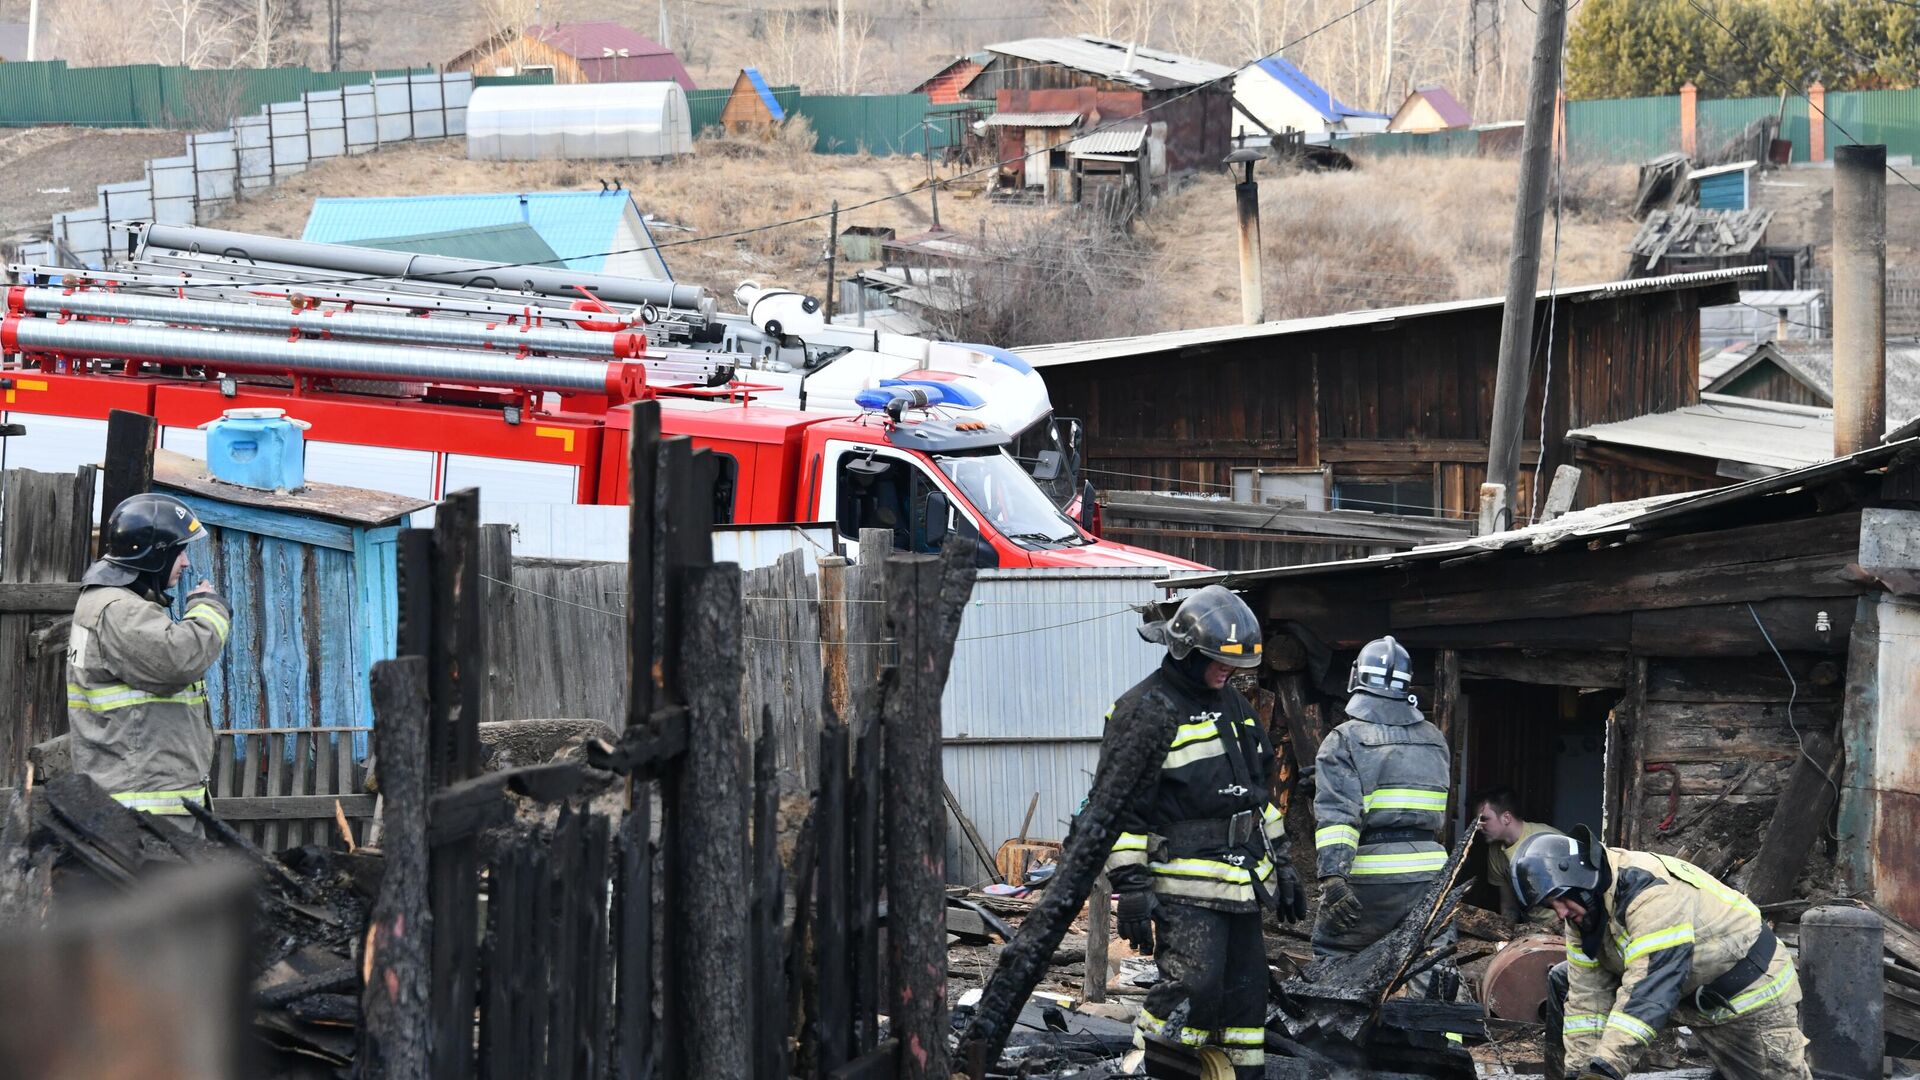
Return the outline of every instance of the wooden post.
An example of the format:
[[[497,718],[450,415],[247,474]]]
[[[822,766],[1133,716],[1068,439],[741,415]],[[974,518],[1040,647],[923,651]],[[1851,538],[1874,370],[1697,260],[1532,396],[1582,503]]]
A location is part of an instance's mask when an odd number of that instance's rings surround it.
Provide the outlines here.
[[[880,1011],[881,971],[877,901],[881,890],[879,861],[882,797],[879,675],[883,661],[892,655],[888,639],[884,562],[893,542],[891,530],[862,529],[859,565],[850,568],[847,585],[845,662],[850,711],[845,714],[853,747],[851,780],[848,797],[849,849],[852,859],[850,887],[851,909],[852,1012],[855,1056],[873,1051],[879,1045],[877,1019]]]
[[[675,636],[676,670],[687,699],[691,737],[667,799],[681,887],[676,890],[676,908],[686,916],[676,928],[673,995],[684,1000],[685,1074],[695,1080],[733,1080],[750,1075],[748,968],[747,816],[742,737],[738,713],[743,661],[738,627],[741,619],[741,575],[736,565],[685,568],[680,581],[682,625]]]
[[[640,776],[628,776],[628,804],[620,835],[621,879],[615,935],[618,958],[616,970],[615,1075],[619,1080],[642,1080],[652,1071],[654,954],[652,818],[653,784]],[[655,706],[657,662],[655,644],[657,520],[655,505],[660,429],[659,402],[647,400],[633,405],[629,441],[629,549],[626,605],[628,686],[628,711],[623,723],[627,731],[646,731]]]
[[[1622,765],[1625,773],[1621,780],[1624,788],[1617,833],[1621,846],[1637,848],[1642,840],[1640,827],[1646,783],[1645,762],[1651,734],[1645,721],[1647,662],[1645,658],[1633,657],[1624,696],[1615,707],[1615,718],[1623,727],[1623,743],[1630,749]]]
[[[929,797],[890,799],[885,824],[889,910],[888,961],[894,985],[890,1014],[893,1034],[902,1047],[898,1075],[906,1080],[946,1079],[949,1074],[944,876],[945,820],[942,803]],[[942,781],[940,702],[961,617],[975,577],[970,552],[950,543],[941,556],[896,554],[888,558],[889,621],[901,655],[884,679],[882,705],[885,766],[888,787],[896,792],[930,794]]]
[[[825,724],[820,734],[820,788],[816,824],[819,840],[816,880],[815,952],[818,983],[816,1014],[819,1044],[817,1064],[820,1073],[831,1073],[853,1057],[852,978],[855,966],[849,951],[849,902],[872,903],[873,897],[854,897],[849,894],[849,843],[853,830],[847,812],[848,732],[829,704]]]
[[[778,742],[770,710],[763,709],[760,733],[753,750],[752,820],[751,939],[750,943],[751,991],[753,996],[751,1046],[754,1076],[762,1080],[786,1080],[789,1076],[786,951],[783,947],[782,925],[784,879],[778,851],[778,817],[780,790],[776,768]]]
[[[1550,521],[1570,511],[1575,500],[1582,471],[1576,466],[1562,464],[1557,467],[1543,506],[1541,521]]]
[[[1829,822],[1833,807],[1840,761],[1833,738],[1815,731],[1804,738],[1804,753],[1796,760],[1755,860],[1744,893],[1757,904],[1772,904],[1792,898],[1794,885],[1810,849]]]
[[[837,717],[845,718],[850,714],[851,705],[847,667],[849,614],[848,589],[850,583],[849,560],[840,556],[825,556],[817,561],[819,587],[821,651],[825,692],[828,703]]]
[[[152,416],[127,410],[114,409],[109,412],[100,520],[104,523],[123,500],[133,495],[145,493],[151,490],[157,430],[157,422]]]
[[[1111,937],[1111,884],[1103,872],[1096,880],[1088,901],[1087,936],[1082,991],[1083,1000],[1091,1002],[1102,1002],[1106,1000],[1106,989],[1108,978],[1108,960]]]
[[[375,722],[373,735],[383,797],[385,870],[371,917],[356,1067],[364,1080],[400,1080],[427,1075],[430,1035],[430,952],[432,923],[428,900],[427,771],[428,682],[425,658],[414,656],[375,663],[370,676]]]
[[[514,622],[510,614],[517,601],[512,589],[512,526],[503,524],[480,525],[478,547],[479,589],[490,617],[485,622],[487,670],[481,699],[481,722],[526,719],[516,698],[512,664],[506,650],[512,642]]]

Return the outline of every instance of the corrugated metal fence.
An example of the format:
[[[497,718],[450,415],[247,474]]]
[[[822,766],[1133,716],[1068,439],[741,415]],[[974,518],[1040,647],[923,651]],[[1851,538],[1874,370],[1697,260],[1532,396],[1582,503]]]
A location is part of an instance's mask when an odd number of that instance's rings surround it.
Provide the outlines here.
[[[433,73],[430,69],[341,72],[316,72],[304,67],[257,69],[200,69],[154,65],[72,68],[59,60],[0,65],[0,126],[55,124],[98,127],[202,127],[221,124],[271,103],[297,100],[304,94],[370,83],[374,78]]]
[[[1140,619],[1128,607],[1165,595],[1151,583],[1164,572],[1156,570],[981,570],[960,629],[942,705],[945,778],[989,849],[1018,836],[1030,800],[1039,793],[1029,838],[1061,839],[1090,787],[1107,710],[1119,695],[1154,669],[1163,651],[1141,640],[1135,631]],[[950,882],[973,884],[990,877],[959,828],[948,828],[946,866]]]
[[[1603,101],[1571,101],[1566,103],[1565,126],[1569,159],[1589,161],[1639,161],[1681,149],[1680,125],[1681,119],[1680,96],[1670,96]]]
[[[1826,146],[1830,148],[1851,143],[1886,145],[1889,156],[1909,155],[1920,159],[1920,89],[1835,93],[1828,93],[1825,99],[1826,129]]]
[[[687,93],[691,126],[696,136],[708,127],[719,127],[721,114],[731,94],[731,88],[694,90]],[[800,95],[799,86],[777,86],[769,88],[776,100],[788,115],[792,115]]]

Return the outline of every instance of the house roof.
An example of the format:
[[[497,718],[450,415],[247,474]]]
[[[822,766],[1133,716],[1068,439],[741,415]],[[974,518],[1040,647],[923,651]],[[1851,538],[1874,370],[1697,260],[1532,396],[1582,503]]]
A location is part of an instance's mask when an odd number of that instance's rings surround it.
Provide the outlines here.
[[[984,54],[957,57],[940,70],[913,88],[911,92],[928,94],[930,104],[954,104],[962,100],[961,95],[983,68],[990,57]]]
[[[1056,128],[1073,126],[1081,121],[1081,113],[1069,111],[1050,111],[1046,112],[999,112],[985,119],[985,123],[989,126]]]
[[[1438,85],[1416,87],[1410,96],[1424,99],[1434,110],[1449,128],[1471,127],[1473,123],[1471,115],[1446,88]]]
[[[301,239],[306,241],[349,244],[371,238],[422,235],[492,226],[528,224],[570,269],[598,272],[603,269],[621,223],[630,212],[639,217],[629,192],[547,192],[376,197],[324,197],[316,199]]]
[[[486,262],[558,266],[560,257],[529,223],[517,222],[510,224],[477,227],[381,238],[363,238],[355,241],[356,246],[412,253],[469,259]]]
[[[24,62],[27,58],[28,27],[26,23],[0,23],[0,61],[13,62]]]
[[[1699,388],[1704,393],[1726,393],[1735,382],[1757,367],[1770,364],[1820,398],[1823,405],[1831,405],[1831,389],[1816,382],[1801,371],[1799,367],[1786,361],[1773,342],[1753,343],[1743,342],[1729,346],[1710,356],[1703,357],[1700,362]]]
[[[1886,348],[1885,376],[1886,382],[1885,412],[1889,430],[1895,429],[1920,415],[1920,345],[1912,344],[1901,345],[1889,344]],[[1831,340],[1810,342],[1790,341],[1772,343],[1781,363],[1805,382],[1821,391],[1831,400],[1833,391],[1833,357]]]
[[[669,48],[616,22],[608,21],[584,21],[529,27],[526,32],[528,37],[542,42],[579,60],[597,59],[626,50],[626,57],[673,55]]]
[[[1283,85],[1320,114],[1325,121],[1334,122],[1354,117],[1388,119],[1386,114],[1352,107],[1335,99],[1329,91],[1312,80],[1300,69],[1282,57],[1274,56],[1263,59],[1255,65],[1258,69]]]
[[[758,96],[767,107],[775,121],[784,121],[786,117],[784,111],[762,75],[756,67],[742,68],[742,73],[749,81]]]
[[[1755,471],[1773,472],[1798,468],[1831,458],[1833,446],[1833,415],[1831,409],[1716,394],[1703,394],[1701,403],[1670,411],[1571,430],[1566,435],[1571,442],[1600,444],[1707,458],[1729,466],[1745,466]],[[1725,468],[1726,474],[1747,474],[1745,469]]]
[[[1065,148],[1068,153],[1076,155],[1097,154],[1116,154],[1125,155],[1138,153],[1144,144],[1147,133],[1145,126],[1134,126],[1123,128],[1110,128],[1092,131],[1071,140]]]
[[[1089,35],[1075,37],[1031,38],[986,46],[987,52],[1039,63],[1052,63],[1149,90],[1190,87],[1230,77],[1236,72],[1233,68],[1172,53]]]
[[[1447,313],[1496,308],[1504,303],[1502,296],[1353,312],[1249,325],[1231,325],[1098,340],[1032,346],[1015,350],[1032,366],[1043,367],[1131,357],[1241,341],[1268,339],[1314,331],[1369,326],[1383,327],[1400,321]],[[1538,292],[1541,301],[1553,296],[1571,302],[1639,293],[1683,290],[1733,282],[1764,273],[1764,267],[1747,267],[1619,281]]]
[[[1758,162],[1750,160],[1740,162],[1690,170],[1689,180],[1695,182],[1702,179],[1725,174],[1741,172],[1754,168]]]
[[[1841,475],[1866,473],[1920,447],[1920,438],[1909,437],[1866,449],[1848,457],[1838,458],[1712,490],[1660,496],[1573,511],[1551,521],[1454,542],[1419,546],[1402,552],[1332,562],[1303,564],[1250,571],[1202,574],[1161,580],[1156,585],[1182,589],[1214,584],[1243,587],[1275,579],[1341,576],[1446,560],[1451,561],[1490,556],[1507,551],[1523,555],[1540,554],[1574,544],[1588,545],[1597,540],[1626,540],[1653,527],[1691,516],[1706,528],[1718,521],[1738,520],[1737,516],[1723,514],[1726,506],[1791,491]]]

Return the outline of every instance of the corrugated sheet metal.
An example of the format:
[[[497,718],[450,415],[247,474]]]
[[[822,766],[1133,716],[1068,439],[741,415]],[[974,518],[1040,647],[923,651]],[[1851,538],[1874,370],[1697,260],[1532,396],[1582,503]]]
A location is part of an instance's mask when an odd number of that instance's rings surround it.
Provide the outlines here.
[[[1587,101],[1571,101],[1566,104],[1566,133],[1569,157],[1581,160],[1635,162],[1680,149],[1680,98],[1676,95],[1648,98]]]
[[[620,228],[633,207],[630,194],[593,191],[324,198],[316,200],[301,238],[316,242],[350,244],[361,239],[522,223],[530,224],[569,268],[592,271],[603,269],[608,251],[620,248]]]
[[[1851,143],[1886,145],[1889,156],[1911,155],[1920,160],[1920,90],[1829,93],[1825,97],[1826,129],[1826,144],[1830,158],[1834,147]]]
[[[104,127],[216,126],[275,102],[298,102],[304,93],[369,83],[376,77],[407,75],[407,69],[372,72],[315,72],[303,67],[263,69],[209,70],[143,65],[70,69],[63,60],[0,65],[0,127],[51,124]],[[421,68],[415,73],[432,74],[431,69]]]
[[[1115,81],[1152,89],[1190,86],[1230,77],[1235,70],[1226,66],[1162,51],[1088,35],[1077,37],[1034,38],[989,45],[986,51],[1029,61],[1058,64]]]
[[[1136,154],[1144,144],[1146,136],[1145,128],[1113,129],[1092,132],[1074,139],[1065,147],[1069,154]]]
[[[731,94],[731,87],[724,89],[708,89],[687,91],[687,98],[691,125],[696,137],[708,127],[719,127],[721,114]],[[785,114],[792,115],[800,94],[798,85],[770,87],[770,91]]]
[[[961,625],[942,705],[945,774],[957,800],[990,848],[1017,836],[1030,799],[1041,794],[1029,836],[1061,840],[1088,789],[1110,703],[1156,666],[1163,650],[1141,640],[1134,631],[1140,618],[1128,606],[1165,597],[1152,583],[1160,571],[1140,570],[987,570],[980,573]],[[959,828],[948,829],[948,880],[970,884],[988,877]]]
[[[611,21],[579,21],[527,28],[527,36],[551,46],[577,59],[598,59],[607,51],[617,52],[624,50],[633,58],[672,53],[667,47],[619,23]]]
[[[1568,431],[1569,440],[1696,456],[1785,471],[1832,458],[1833,425],[1832,410],[1774,402],[1707,394],[1701,405]]]
[[[1734,170],[1697,179],[1697,205],[1704,210],[1745,210],[1748,206],[1748,173],[1744,170]]]
[[[1082,117],[1079,113],[1067,111],[1055,111],[1053,112],[1004,112],[987,118],[986,123],[990,126],[1023,127],[1067,127],[1078,123]]]

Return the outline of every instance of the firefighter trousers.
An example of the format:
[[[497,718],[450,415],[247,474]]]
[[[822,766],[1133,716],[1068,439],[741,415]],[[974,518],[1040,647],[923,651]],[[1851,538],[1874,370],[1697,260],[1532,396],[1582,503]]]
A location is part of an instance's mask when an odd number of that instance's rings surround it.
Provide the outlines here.
[[[1375,884],[1349,878],[1349,885],[1363,906],[1359,917],[1349,929],[1337,932],[1327,925],[1324,911],[1317,917],[1311,940],[1315,957],[1355,955],[1398,928],[1430,886],[1431,880]],[[1432,972],[1430,968],[1411,979],[1405,993],[1416,997],[1426,995]],[[1435,940],[1435,944],[1451,942],[1457,930],[1450,924]]]
[[[1169,900],[1163,896],[1155,915],[1156,946],[1154,955],[1163,980],[1148,992],[1136,1022],[1136,1045],[1144,1034],[1155,1034],[1182,1045],[1220,1047],[1233,1064],[1237,1080],[1254,1080],[1265,1075],[1265,1025],[1268,991],[1268,974],[1260,911],[1225,912]]]
[[[1715,1026],[1696,1023],[1688,1025],[1705,1049],[1714,1066],[1713,1080],[1813,1080],[1804,1052],[1808,1042],[1799,1025],[1797,1004],[1773,1003]],[[1543,1048],[1548,1077],[1562,1076],[1570,1063],[1566,1062],[1562,1040],[1562,1023],[1568,988],[1566,965],[1562,962],[1549,972],[1549,997],[1541,1012],[1546,1027]]]

